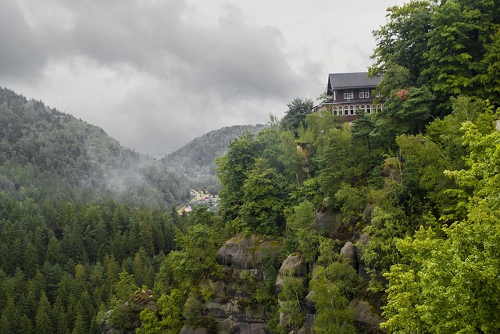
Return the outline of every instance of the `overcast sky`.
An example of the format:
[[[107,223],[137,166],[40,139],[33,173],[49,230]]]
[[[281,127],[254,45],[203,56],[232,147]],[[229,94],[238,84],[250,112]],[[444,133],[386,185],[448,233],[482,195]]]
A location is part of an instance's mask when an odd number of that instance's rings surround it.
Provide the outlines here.
[[[386,8],[402,4],[403,0],[121,0],[0,0],[0,85],[100,127],[124,146],[158,157],[172,152],[196,137],[212,130],[231,125],[266,123],[271,113],[281,119],[287,109],[286,105],[296,97],[314,99],[326,89],[328,73],[366,71],[375,42],[371,32],[386,22]]]

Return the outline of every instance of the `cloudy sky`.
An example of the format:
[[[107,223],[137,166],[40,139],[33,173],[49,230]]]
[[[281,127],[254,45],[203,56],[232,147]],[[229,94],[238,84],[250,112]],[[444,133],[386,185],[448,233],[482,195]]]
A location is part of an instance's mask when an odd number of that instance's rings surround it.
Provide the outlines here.
[[[369,58],[375,45],[371,32],[386,22],[386,8],[402,4],[403,0],[118,0],[0,0],[0,85],[100,127],[124,146],[158,157],[164,156],[204,133],[227,125],[267,123],[270,113],[281,119],[287,109],[286,105],[296,97],[314,99],[325,90],[328,72],[364,71],[371,63]]]

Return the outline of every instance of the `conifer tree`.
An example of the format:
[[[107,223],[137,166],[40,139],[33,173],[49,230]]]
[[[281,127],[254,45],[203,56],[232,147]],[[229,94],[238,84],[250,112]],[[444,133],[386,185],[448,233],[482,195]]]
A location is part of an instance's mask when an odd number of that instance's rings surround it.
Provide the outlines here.
[[[44,334],[50,334],[54,333],[53,329],[53,325],[51,319],[51,307],[46,295],[44,291],[42,291],[39,301],[35,319],[35,329],[37,333]]]
[[[13,296],[9,296],[5,307],[3,311],[1,316],[0,327],[2,330],[2,332],[16,334],[22,334],[20,326],[21,317],[15,304]]]

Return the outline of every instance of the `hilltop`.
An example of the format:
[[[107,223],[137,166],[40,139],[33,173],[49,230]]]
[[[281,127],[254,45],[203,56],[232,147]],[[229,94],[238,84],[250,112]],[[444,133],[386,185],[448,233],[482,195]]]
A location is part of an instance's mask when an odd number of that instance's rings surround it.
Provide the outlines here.
[[[187,179],[191,188],[202,189],[208,189],[212,192],[217,192],[220,188],[220,183],[216,175],[216,170],[215,159],[225,154],[229,149],[229,144],[247,131],[251,133],[256,133],[262,130],[266,126],[260,125],[234,125],[211,131],[191,141],[179,149],[161,159],[162,162],[171,169],[182,173]]]
[[[30,100],[7,89],[0,88],[0,142],[2,149],[0,153],[0,189],[14,192],[20,189],[42,189],[48,193],[71,197],[88,196],[95,198],[102,196],[111,196],[121,201],[151,205],[173,205],[182,201],[189,197],[189,187],[183,175],[170,170],[162,163],[151,157],[121,146],[118,141],[108,136],[104,130],[72,116],[46,106],[40,101]]]

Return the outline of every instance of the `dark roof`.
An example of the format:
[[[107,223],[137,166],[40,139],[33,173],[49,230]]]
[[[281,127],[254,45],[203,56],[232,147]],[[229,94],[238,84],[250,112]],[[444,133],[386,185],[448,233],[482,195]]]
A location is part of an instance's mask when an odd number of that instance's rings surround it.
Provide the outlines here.
[[[354,73],[337,73],[329,74],[327,92],[330,96],[333,90],[358,88],[367,87],[374,88],[381,82],[382,78],[381,76],[368,77],[368,72],[356,72]]]

